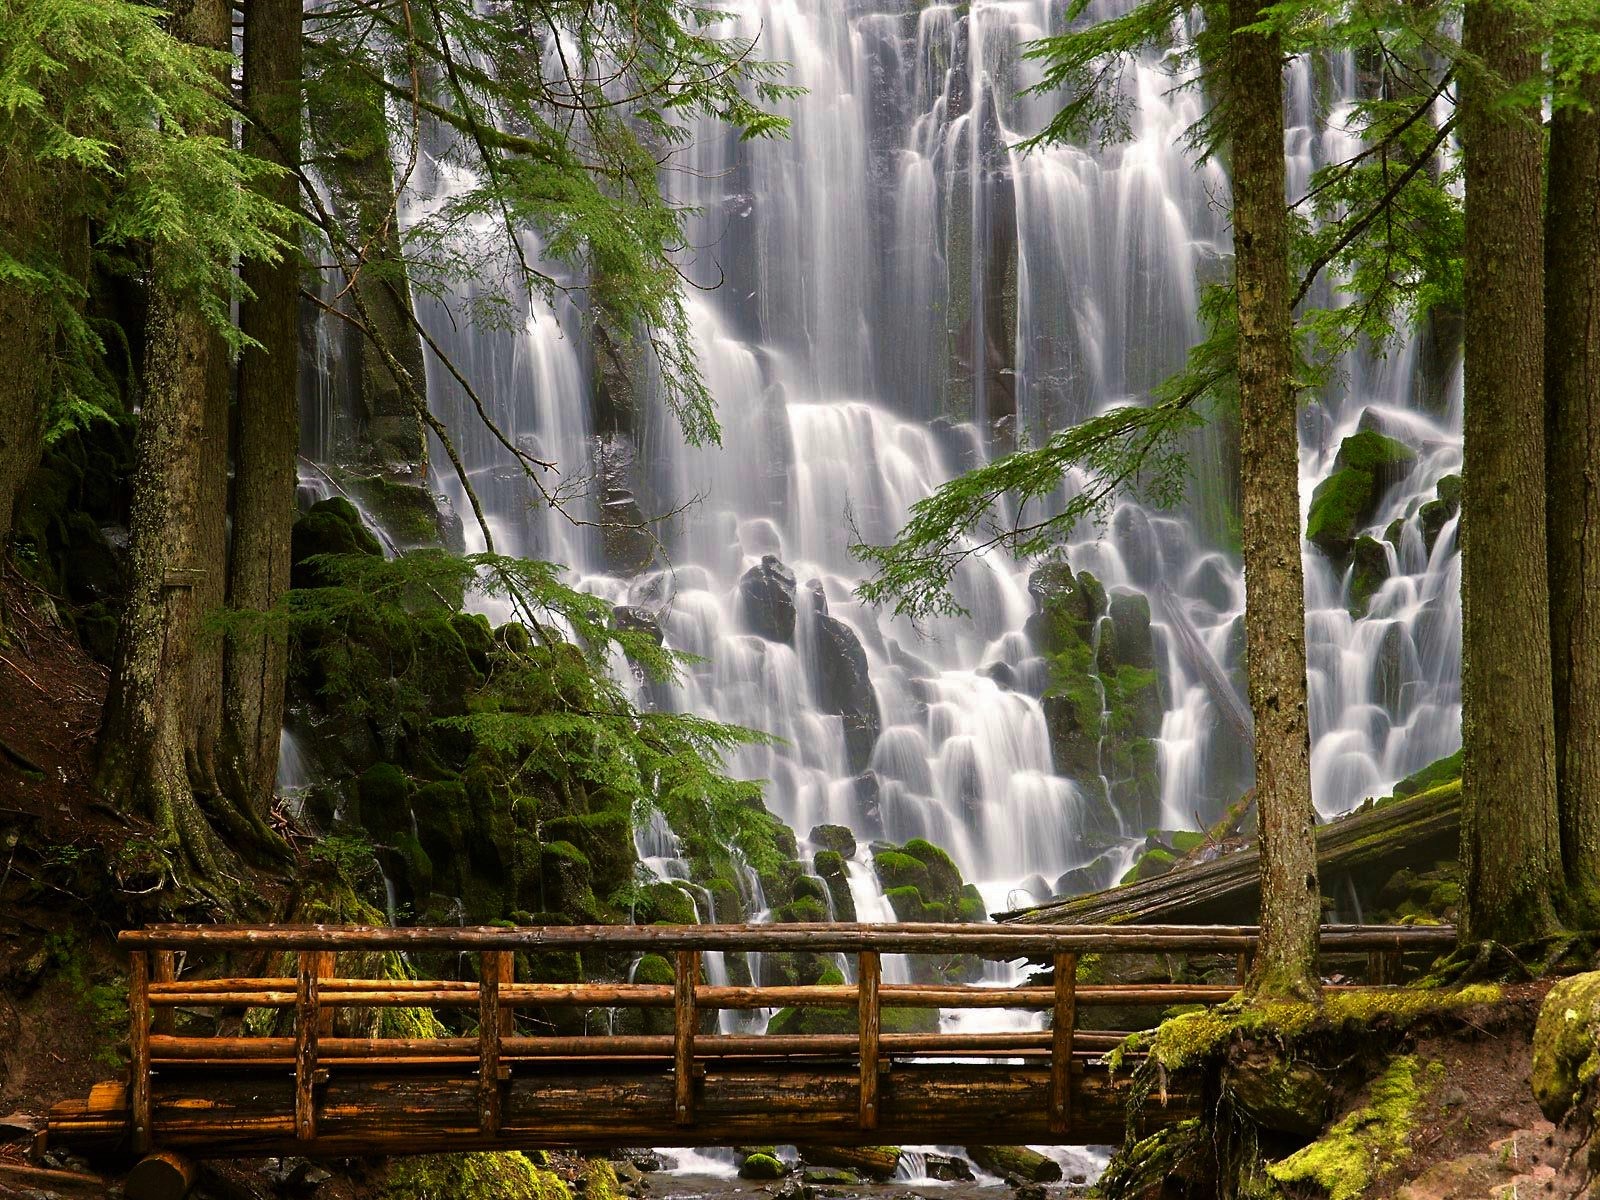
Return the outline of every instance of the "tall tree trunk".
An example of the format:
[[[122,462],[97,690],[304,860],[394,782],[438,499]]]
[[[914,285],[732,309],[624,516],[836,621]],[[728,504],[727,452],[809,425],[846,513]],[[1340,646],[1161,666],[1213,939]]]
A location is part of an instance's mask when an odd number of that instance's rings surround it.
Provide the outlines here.
[[[233,540],[229,582],[229,605],[236,610],[267,614],[277,609],[289,587],[291,530],[294,523],[298,416],[300,254],[288,249],[277,263],[249,261],[242,266],[243,281],[255,296],[241,304],[240,328],[261,347],[244,351],[239,368]],[[224,684],[223,777],[229,796],[247,820],[259,821],[272,801],[284,707],[287,643],[281,622],[241,628],[228,639]],[[302,0],[255,0],[245,9],[243,70],[245,103],[255,120],[244,128],[244,150],[287,167],[298,165],[300,137]],[[298,203],[298,183],[292,175],[265,184],[276,202],[292,211]]]
[[[0,548],[10,536],[17,497],[32,470],[37,466],[43,449],[43,370],[49,333],[48,311],[35,295],[15,285],[0,285],[0,361],[7,365],[0,372]],[[0,237],[9,253],[28,257],[40,238],[45,224],[40,202],[44,182],[39,164],[0,146]]]
[[[219,606],[224,596],[228,365],[218,333],[209,326],[193,299],[176,293],[162,283],[158,247],[147,322],[143,388],[130,519],[129,592],[119,628],[114,666],[99,738],[98,786],[113,802],[151,818],[192,881],[221,882],[223,851],[195,798],[216,792],[212,759],[220,725],[221,643],[204,629],[204,617]],[[226,0],[173,0],[171,26],[175,37],[224,52],[231,45],[230,13]]]
[[[1556,798],[1545,514],[1545,430],[1544,426],[1542,138],[1537,112],[1505,103],[1505,89],[1538,82],[1541,62],[1523,5],[1512,0],[1467,0],[1463,46],[1476,68],[1464,72],[1460,87],[1461,137],[1465,163],[1465,393],[1463,495],[1461,524],[1463,629],[1463,861],[1465,880],[1463,939],[1514,942],[1552,931],[1561,879]]]
[[[1251,995],[1317,997],[1315,961],[1321,905],[1315,850],[1308,738],[1304,598],[1298,494],[1298,441],[1292,361],[1288,228],[1283,132],[1283,59],[1279,36],[1239,32],[1264,18],[1259,0],[1230,0],[1226,104],[1233,173],[1233,215],[1239,331],[1238,362],[1241,453],[1242,523],[1250,700],[1255,722],[1254,754],[1260,833],[1262,939],[1248,986]]]
[[[1581,93],[1590,110],[1569,106],[1557,108],[1550,122],[1546,213],[1545,358],[1548,487],[1547,504],[1557,798],[1562,855],[1570,916],[1574,924],[1600,925],[1600,680],[1600,75],[1585,77]]]

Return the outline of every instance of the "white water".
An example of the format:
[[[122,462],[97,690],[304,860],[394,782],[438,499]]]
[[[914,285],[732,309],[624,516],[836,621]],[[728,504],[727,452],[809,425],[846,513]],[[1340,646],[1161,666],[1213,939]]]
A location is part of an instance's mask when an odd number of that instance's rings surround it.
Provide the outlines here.
[[[1105,814],[1105,781],[1058,775],[1038,695],[1045,675],[1021,629],[1032,609],[1025,565],[991,554],[968,562],[955,587],[970,616],[911,625],[860,605],[852,541],[889,542],[918,500],[980,458],[1149,393],[1200,335],[1196,297],[1230,252],[1221,166],[1195,167],[1181,140],[1205,102],[1153,57],[1132,67],[1125,84],[1137,101],[1131,142],[1110,148],[1054,147],[1023,156],[1013,146],[1050,116],[1055,98],[1017,95],[1034,77],[1018,48],[1056,29],[1062,5],[1035,0],[914,5],[887,0],[727,0],[730,22],[809,91],[784,106],[794,125],[788,140],[740,143],[711,122],[700,125],[669,186],[695,209],[682,269],[694,281],[722,286],[690,296],[701,366],[719,406],[721,447],[687,448],[658,397],[637,431],[634,489],[651,512],[698,501],[664,533],[672,568],[632,577],[609,575],[598,539],[544,509],[436,362],[429,367],[430,404],[451,428],[503,549],[566,561],[586,588],[657,613],[670,646],[704,659],[660,702],[777,734],[782,744],[740,751],[729,768],[766,782],[767,805],[803,838],[817,822],[847,824],[863,843],[849,880],[862,919],[889,919],[866,843],[923,836],[946,848],[994,911],[1040,897],[1064,871],[1099,860],[1103,879],[1119,877],[1150,824],[1179,829],[1212,819],[1249,784],[1248,758],[1174,629],[1188,630],[1225,673],[1237,667],[1243,585],[1225,514],[1235,509],[1224,435],[1196,438],[1190,503],[1166,513],[1123,499],[1104,527],[1077,530],[1067,555],[1110,589],[1150,596],[1163,702],[1158,810]],[[1419,347],[1408,343],[1382,362],[1354,356],[1302,420],[1302,507],[1364,415],[1419,447],[1415,469],[1383,499],[1372,530],[1406,519],[1388,580],[1361,621],[1346,612],[1348,584],[1313,547],[1305,548],[1315,801],[1326,816],[1342,812],[1459,745],[1459,579],[1453,522],[1427,556],[1414,516],[1440,476],[1459,469],[1459,379],[1427,379]],[[550,483],[582,480],[593,458],[590,357],[577,311],[532,303],[522,330],[492,334],[453,323],[439,301],[418,308],[512,439],[559,466]],[[881,730],[863,761],[852,762],[843,721],[822,711],[819,596],[862,643]],[[1314,102],[1311,63],[1292,65],[1287,150],[1293,196],[1316,167],[1355,148],[1337,124],[1356,85],[1348,62],[1317,73],[1336,93]],[[794,644],[757,637],[740,609],[738,580],[767,554],[781,559],[798,581]],[[641,830],[639,851],[662,879],[686,875],[667,829]],[[458,183],[446,170],[420,171],[407,213],[416,220]],[[997,662],[1012,667],[1020,687],[1005,691],[978,669]],[[1124,0],[1098,0],[1090,16],[1110,16]],[[1417,399],[1431,388],[1447,397],[1437,412]]]

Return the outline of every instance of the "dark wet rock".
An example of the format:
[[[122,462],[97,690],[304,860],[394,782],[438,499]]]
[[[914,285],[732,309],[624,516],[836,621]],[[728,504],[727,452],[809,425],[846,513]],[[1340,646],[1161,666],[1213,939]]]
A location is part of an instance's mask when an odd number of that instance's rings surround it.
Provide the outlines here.
[[[1109,887],[1114,881],[1112,877],[1116,865],[1110,853],[1103,854],[1087,864],[1066,871],[1055,880],[1054,895],[1064,897],[1083,895]]]
[[[608,570],[617,575],[630,576],[646,571],[655,559],[656,545],[635,494],[636,450],[631,438],[619,431],[595,437],[592,446],[594,469],[598,485],[602,550]]]
[[[817,617],[815,639],[817,703],[820,711],[843,718],[847,762],[851,770],[862,771],[867,767],[881,727],[880,708],[870,680],[866,653],[853,629],[837,618],[821,614]],[[792,634],[792,605],[790,610]]]
[[[1236,602],[1233,587],[1233,573],[1226,559],[1217,553],[1203,558],[1190,577],[1186,591],[1190,595],[1203,601],[1218,612],[1229,612],[1235,610]]]
[[[739,589],[740,608],[745,627],[751,632],[769,641],[794,644],[796,612],[796,580],[792,571],[775,556],[766,554],[757,566],[750,568],[740,580]]]
[[[834,851],[846,860],[854,858],[857,848],[857,843],[854,835],[849,828],[841,825],[824,824],[812,827],[808,840],[820,849]]]
[[[619,630],[644,633],[652,639],[658,646],[664,644],[664,632],[657,616],[650,610],[642,607],[625,605],[614,607],[612,614],[613,623]]]
[[[308,562],[311,558],[323,555],[361,555],[382,556],[382,546],[351,503],[342,496],[320,501],[296,521],[291,533],[291,583],[296,588],[324,586],[332,582],[325,569]]]
[[[382,473],[346,479],[347,491],[361,503],[372,520],[395,545],[403,549],[441,545],[453,552],[463,552],[465,545],[461,520],[445,497],[429,488],[421,474],[407,471]]]
[[[967,1182],[974,1180],[974,1174],[969,1164],[963,1158],[932,1153],[927,1153],[925,1157],[925,1169],[928,1176],[933,1179],[945,1182]]]
[[[926,660],[904,649],[896,639],[887,639],[886,644],[886,654],[891,663],[901,668],[913,679],[927,679],[939,675],[939,670]]]
[[[824,615],[828,614],[828,603],[824,586],[819,579],[813,578],[805,582],[806,597],[811,606],[811,611],[815,614]]]
[[[1423,504],[1418,512],[1419,524],[1427,551],[1431,555],[1444,528],[1460,512],[1461,494],[1461,477],[1457,475],[1447,475],[1439,480],[1436,486],[1436,498]]]
[[[1163,564],[1155,532],[1147,515],[1140,508],[1126,504],[1118,508],[1112,522],[1112,537],[1131,580],[1142,588],[1154,585],[1163,576]]]
[[[1110,629],[1102,634],[1101,655],[1101,670],[1108,669],[1107,643],[1111,644],[1110,663],[1145,670],[1154,668],[1154,644],[1151,629],[1151,612],[1148,598],[1141,593],[1114,593],[1109,600]]]
[[[944,417],[938,417],[930,421],[928,428],[947,465],[957,472],[964,472],[978,465],[981,460],[981,448],[976,428],[970,423],[955,423]]]
[[[813,856],[813,866],[827,890],[833,920],[853,923],[858,918],[844,858],[839,852],[831,850],[820,850]]]
[[[1349,609],[1352,615],[1358,618],[1366,614],[1372,598],[1390,576],[1389,559],[1384,544],[1369,536],[1363,535],[1355,540],[1350,554],[1352,567],[1349,589]]]
[[[978,674],[991,679],[1002,691],[1015,691],[1018,687],[1018,681],[1016,672],[1010,664],[998,660],[979,667]]]
[[[856,776],[852,781],[854,804],[860,823],[859,827],[870,837],[882,837],[885,829],[882,811],[882,790],[880,776],[874,771],[868,770]]]

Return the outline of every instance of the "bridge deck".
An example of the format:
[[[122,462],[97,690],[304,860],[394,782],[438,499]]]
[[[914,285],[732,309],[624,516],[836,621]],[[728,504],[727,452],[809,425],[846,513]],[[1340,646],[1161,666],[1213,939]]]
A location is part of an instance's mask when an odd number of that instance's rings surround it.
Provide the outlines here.
[[[122,935],[130,953],[130,1076],[51,1112],[48,1140],[79,1149],[180,1150],[197,1157],[285,1153],[313,1156],[572,1146],[767,1144],[1088,1143],[1119,1141],[1125,1131],[1127,1077],[1112,1078],[1100,1058],[1125,1035],[1080,1029],[1079,1010],[1115,1004],[1121,1013],[1226,999],[1233,986],[1176,984],[1078,985],[1080,952],[1222,954],[1242,972],[1257,937],[1253,928],[769,925],[765,926],[414,929],[306,927],[158,927]],[[799,950],[853,955],[855,983],[798,987],[713,986],[705,980],[703,955],[715,951],[778,953]],[[517,982],[517,955],[576,948],[671,955],[673,984]],[[1054,968],[1049,986],[884,985],[883,953],[1044,960]],[[884,1033],[883,1009],[1042,1009],[1046,1028],[1016,1033]],[[1367,954],[1381,979],[1405,951],[1437,951],[1454,940],[1449,929],[1328,927],[1323,950]],[[792,1007],[841,1009],[828,1034],[732,1035],[715,1032],[717,1011]],[[656,1009],[657,1033],[560,1038],[534,1026],[554,1012],[573,1009]],[[394,950],[457,950],[465,980],[379,979],[354,974]],[[433,1010],[453,1032],[441,1037],[354,1036],[356,1018],[384,1009]],[[294,974],[206,977],[205,957],[252,950]],[[1148,1126],[1193,1116],[1197,1097],[1174,1090],[1142,1116]],[[243,1013],[256,1014],[249,1027],[275,1026],[267,1035],[243,1036]]]

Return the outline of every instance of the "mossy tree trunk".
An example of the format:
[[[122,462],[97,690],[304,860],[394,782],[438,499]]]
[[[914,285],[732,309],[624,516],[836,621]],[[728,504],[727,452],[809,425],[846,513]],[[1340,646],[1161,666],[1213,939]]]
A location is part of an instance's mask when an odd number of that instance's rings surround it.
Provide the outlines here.
[[[194,300],[164,285],[157,248],[146,330],[143,389],[130,517],[129,584],[99,738],[98,786],[110,801],[155,823],[175,878],[219,890],[227,852],[215,836],[196,797],[215,793],[213,749],[220,726],[220,640],[205,633],[204,617],[220,605],[224,591],[228,364],[219,338]],[[176,37],[224,51],[230,41],[230,12],[224,0],[174,0],[170,25]]]
[[[1278,35],[1241,31],[1265,18],[1259,0],[1230,0],[1225,100],[1233,169],[1233,216],[1239,332],[1238,365],[1241,453],[1242,527],[1250,699],[1255,723],[1254,754],[1260,837],[1262,939],[1248,986],[1250,994],[1315,998],[1319,991],[1315,963],[1321,900],[1316,864],[1307,718],[1304,596],[1298,498],[1298,440],[1292,368],[1288,225],[1283,137],[1283,53]]]
[[[7,365],[0,373],[0,546],[10,537],[16,500],[30,472],[37,465],[42,452],[44,379],[42,370],[49,331],[46,310],[33,295],[17,286],[0,286],[0,361]],[[8,253],[25,259],[40,235],[43,222],[39,201],[44,180],[38,164],[0,146],[0,238]]]
[[[1581,92],[1588,109],[1573,105],[1558,107],[1550,120],[1546,209],[1545,362],[1548,485],[1547,504],[1557,798],[1563,863],[1571,921],[1592,927],[1600,923],[1600,656],[1600,72],[1583,78]],[[1600,36],[1600,19],[1593,19],[1587,32]]]
[[[241,277],[254,296],[240,306],[240,330],[260,344],[243,352],[239,365],[235,456],[234,525],[228,592],[229,608],[263,617],[230,632],[225,654],[222,774],[226,792],[241,816],[259,829],[272,801],[284,707],[288,641],[283,623],[267,618],[280,607],[289,585],[291,532],[294,520],[299,426],[299,297],[302,263],[299,253],[287,248],[279,262],[247,261]],[[244,126],[244,151],[288,167],[297,165],[301,141],[301,0],[255,0],[244,9],[243,92],[252,120]],[[265,184],[275,202],[292,211],[298,203],[298,181],[288,174]]]
[[[1461,521],[1463,629],[1463,939],[1514,942],[1548,933],[1556,924],[1556,899],[1561,886],[1550,651],[1550,616],[1546,550],[1544,386],[1542,134],[1537,110],[1508,103],[1506,90],[1539,82],[1541,62],[1527,7],[1516,0],[1467,0],[1463,42],[1467,66],[1460,84],[1460,127],[1465,166],[1465,363],[1463,496]]]

